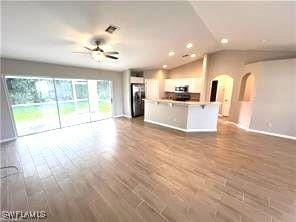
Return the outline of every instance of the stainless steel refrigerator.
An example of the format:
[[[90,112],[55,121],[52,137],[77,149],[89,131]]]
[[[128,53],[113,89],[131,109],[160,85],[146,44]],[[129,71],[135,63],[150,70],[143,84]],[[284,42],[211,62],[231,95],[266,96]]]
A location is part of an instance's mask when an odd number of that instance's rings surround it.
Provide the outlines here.
[[[145,88],[144,84],[133,83],[135,84],[131,84],[131,99],[132,117],[134,117],[144,115],[144,104],[145,92]]]

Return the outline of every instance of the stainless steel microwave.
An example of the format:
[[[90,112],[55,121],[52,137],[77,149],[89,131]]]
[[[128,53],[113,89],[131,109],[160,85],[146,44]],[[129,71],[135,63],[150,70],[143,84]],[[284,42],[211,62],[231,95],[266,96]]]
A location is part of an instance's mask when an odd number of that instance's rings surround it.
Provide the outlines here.
[[[189,91],[189,86],[187,85],[183,85],[181,86],[175,86],[175,93],[188,93]]]

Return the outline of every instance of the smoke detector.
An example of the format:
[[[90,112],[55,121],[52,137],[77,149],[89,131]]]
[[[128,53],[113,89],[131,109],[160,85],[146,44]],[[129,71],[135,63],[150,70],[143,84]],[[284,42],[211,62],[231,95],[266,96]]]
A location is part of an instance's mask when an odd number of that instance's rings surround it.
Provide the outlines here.
[[[119,26],[111,25],[110,25],[106,28],[105,32],[108,32],[109,34],[113,34],[114,31],[119,30]]]

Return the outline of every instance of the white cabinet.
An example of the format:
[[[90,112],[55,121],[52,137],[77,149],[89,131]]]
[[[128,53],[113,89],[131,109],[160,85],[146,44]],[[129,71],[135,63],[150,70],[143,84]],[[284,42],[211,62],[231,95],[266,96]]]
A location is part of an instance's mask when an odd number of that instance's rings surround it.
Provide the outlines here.
[[[200,78],[191,78],[193,79],[189,79],[189,92],[194,93],[200,93],[202,88],[202,79]]]
[[[143,84],[144,82],[144,78],[142,77],[132,77],[134,76],[130,77],[130,83],[139,83]]]
[[[202,84],[202,79],[200,78],[183,78],[181,79],[165,79],[165,91],[168,92],[174,92],[175,88],[175,86],[182,85],[188,85],[189,87],[189,92],[192,93],[199,93],[201,92]]]
[[[159,94],[159,81],[156,79],[145,79],[145,97],[148,99],[159,99],[160,95]]]
[[[166,92],[174,92],[175,88],[175,79],[165,79],[165,87],[164,87]]]

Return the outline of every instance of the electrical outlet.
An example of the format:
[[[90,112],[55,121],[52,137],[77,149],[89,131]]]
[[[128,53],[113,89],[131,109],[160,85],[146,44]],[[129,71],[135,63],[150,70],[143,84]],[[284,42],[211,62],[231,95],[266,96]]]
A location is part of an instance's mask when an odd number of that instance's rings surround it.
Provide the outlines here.
[[[272,123],[268,121],[267,124],[267,125],[270,129],[272,127]]]

